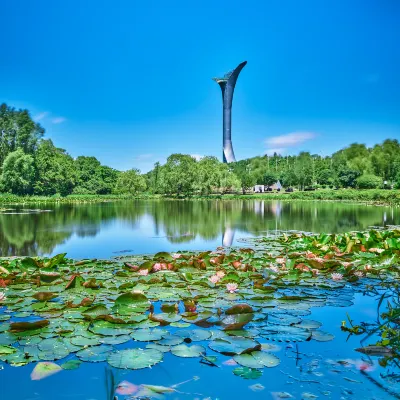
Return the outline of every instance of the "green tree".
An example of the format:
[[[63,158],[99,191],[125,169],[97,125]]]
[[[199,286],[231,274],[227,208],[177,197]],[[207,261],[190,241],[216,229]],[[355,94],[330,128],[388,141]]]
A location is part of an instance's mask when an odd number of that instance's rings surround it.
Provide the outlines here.
[[[33,121],[28,111],[26,110],[17,110],[4,104],[0,104],[0,164],[2,166],[8,154],[17,150],[18,149],[22,149],[25,154],[33,155],[37,149],[40,140],[44,133],[44,129],[37,123]]]
[[[263,176],[262,179],[262,183],[268,187],[269,187],[276,183],[278,180],[276,173],[275,173],[271,171],[266,171]]]
[[[378,177],[374,175],[369,175],[365,174],[357,178],[357,187],[360,189],[374,189],[382,187],[383,183],[382,177]]]
[[[115,189],[115,193],[126,194],[130,194],[135,195],[146,190],[146,182],[145,178],[141,175],[139,169],[132,169],[127,171],[119,173]]]
[[[8,154],[3,164],[1,179],[1,184],[4,191],[22,195],[32,193],[33,184],[35,176],[34,165],[34,160],[32,156],[25,154],[21,148]]]
[[[196,174],[197,170],[196,165],[196,160],[189,155],[177,154],[173,154],[168,157],[167,162],[160,170],[159,176],[160,182],[160,189],[162,193],[169,194],[186,195],[184,196],[191,195],[194,191],[197,177]]]
[[[73,159],[62,149],[55,147],[50,139],[48,140],[42,140],[35,155],[36,177],[34,187],[34,191],[36,194],[47,195],[53,195],[58,193],[64,196],[71,194],[76,182],[76,171]]]

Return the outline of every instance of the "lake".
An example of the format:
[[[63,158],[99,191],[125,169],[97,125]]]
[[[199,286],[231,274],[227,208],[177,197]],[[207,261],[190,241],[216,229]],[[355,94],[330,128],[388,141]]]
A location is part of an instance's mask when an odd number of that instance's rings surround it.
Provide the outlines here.
[[[219,246],[238,245],[238,239],[248,237],[265,235],[276,230],[294,230],[332,233],[366,229],[371,226],[383,226],[400,224],[400,212],[399,208],[369,206],[336,202],[292,202],[253,200],[234,200],[228,201],[208,200],[179,201],[157,200],[138,200],[101,203],[32,205],[26,206],[10,206],[10,209],[0,213],[0,248],[1,256],[21,255],[52,255],[66,252],[71,258],[108,258],[120,255],[154,253],[159,251],[196,250],[214,249]]]
[[[11,335],[9,322],[35,321],[39,317],[30,313],[38,312],[42,318],[59,319],[57,308],[67,301],[79,302],[79,291],[64,292],[65,281],[51,289],[62,296],[49,302],[38,302],[31,297],[35,290],[46,290],[46,286],[32,290],[29,282],[9,289],[9,310],[0,306],[0,355],[12,344],[20,353],[11,360],[24,363],[24,351],[36,360],[53,360],[59,365],[75,359],[75,351],[113,345],[116,350],[147,348],[163,349],[163,359],[151,368],[137,369],[113,368],[96,354],[77,356],[100,362],[84,362],[76,369],[64,369],[42,380],[32,380],[31,375],[35,362],[15,368],[0,361],[0,393],[2,399],[29,400],[52,400],[56,399],[99,400],[157,399],[176,400],[294,399],[303,400],[326,399],[365,399],[376,400],[400,398],[398,367],[381,365],[376,357],[371,358],[354,350],[364,345],[361,341],[365,335],[357,336],[341,331],[342,321],[374,323],[378,318],[377,304],[384,289],[371,293],[369,279],[363,277],[354,284],[328,281],[328,286],[319,286],[306,278],[299,287],[283,280],[276,288],[275,297],[258,299],[247,279],[240,295],[228,293],[222,287],[216,295],[206,286],[206,293],[216,298],[210,303],[205,295],[199,301],[198,307],[215,315],[238,301],[245,301],[257,310],[245,331],[231,331],[231,336],[255,338],[279,365],[263,369],[261,375],[243,377],[232,372],[242,368],[231,357],[214,348],[221,336],[221,325],[189,324],[181,304],[178,313],[185,316],[179,322],[160,326],[162,333],[150,323],[139,330],[146,339],[135,339],[135,328],[129,333],[107,333],[100,320],[101,335],[81,328],[83,307],[66,309],[61,326],[57,321],[50,329]],[[255,200],[199,201],[138,200],[88,204],[76,204],[12,206],[0,214],[0,247],[2,256],[53,255],[66,252],[69,257],[106,259],[121,256],[152,254],[160,251],[213,250],[220,246],[250,246],[254,237],[294,230],[298,231],[336,233],[400,224],[400,210],[396,208],[325,202],[291,202]],[[95,276],[105,281],[105,294],[93,290],[97,302],[112,307],[116,296],[112,268],[94,263],[79,268],[85,281]],[[147,285],[149,276],[140,284],[146,295],[163,299],[153,303],[158,314],[162,303],[171,303],[186,290],[186,284],[177,286],[177,292],[165,293],[156,285]],[[179,343],[203,347],[218,366],[203,363],[199,357],[171,354]],[[153,388],[147,396],[131,397],[123,392],[136,394],[131,385],[160,385],[175,389],[164,395]],[[115,263],[123,274],[115,275],[115,280],[124,284],[123,263]],[[119,383],[119,393],[109,389]],[[23,308],[19,308],[18,296],[22,296]],[[68,342],[66,353],[62,351],[63,342]],[[67,332],[71,325],[79,334]],[[313,333],[308,338],[300,337],[305,332]],[[373,335],[365,345],[378,339]],[[60,343],[56,333],[63,331]],[[186,320],[186,329],[179,325]],[[60,346],[57,351],[52,341]],[[385,301],[379,313],[387,306]]]

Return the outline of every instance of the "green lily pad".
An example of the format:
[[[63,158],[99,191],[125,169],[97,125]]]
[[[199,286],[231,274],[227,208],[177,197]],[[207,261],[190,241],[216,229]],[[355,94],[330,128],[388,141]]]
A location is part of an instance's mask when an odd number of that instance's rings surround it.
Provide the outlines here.
[[[194,357],[198,357],[205,353],[205,348],[201,346],[197,345],[188,346],[184,344],[180,344],[171,348],[171,353],[179,357],[189,358]]]
[[[113,349],[113,347],[112,346],[104,345],[99,345],[101,346],[96,346],[87,348],[79,351],[75,355],[82,361],[93,362],[99,362],[106,361],[110,353]]]
[[[168,334],[169,333],[165,330],[159,329],[155,328],[157,329],[140,329],[136,330],[130,335],[134,340],[138,341],[142,341],[146,342],[159,340],[164,336]]]
[[[79,368],[79,367],[82,362],[79,360],[69,360],[61,365],[61,368],[65,370],[73,370]]]
[[[222,339],[215,339],[209,343],[209,348],[215,351],[229,356],[238,354],[249,353],[253,351],[261,349],[261,345],[259,342],[249,339],[241,337],[231,336],[233,337],[226,337]]]
[[[320,342],[324,342],[333,340],[335,336],[329,333],[322,331],[318,330],[314,330],[313,332],[312,330],[312,339],[313,339]]]
[[[260,351],[255,351],[249,354],[242,354],[234,356],[233,359],[239,364],[246,367],[253,368],[273,367],[277,366],[280,362],[279,358],[272,354]]]
[[[247,367],[238,367],[233,370],[233,372],[234,374],[245,379],[257,379],[261,377],[262,375],[262,371],[258,369],[255,369]]]
[[[150,367],[162,361],[163,357],[163,353],[158,350],[154,349],[128,349],[111,353],[107,359],[107,361],[112,367],[126,369],[141,369]]]

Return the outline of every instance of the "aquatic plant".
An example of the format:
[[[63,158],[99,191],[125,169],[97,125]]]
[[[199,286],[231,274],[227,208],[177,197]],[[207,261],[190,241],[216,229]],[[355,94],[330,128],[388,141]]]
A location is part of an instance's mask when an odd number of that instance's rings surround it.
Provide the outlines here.
[[[337,235],[312,235],[301,233],[290,233],[248,241],[250,247],[214,252],[181,252],[177,254],[162,252],[152,256],[123,257],[116,260],[72,260],[61,254],[51,258],[32,257],[0,259],[0,279],[7,283],[7,297],[3,298],[0,313],[0,359],[14,366],[62,360],[69,355],[74,357],[61,365],[66,370],[79,367],[80,362],[105,362],[117,369],[139,369],[155,366],[163,360],[165,352],[177,357],[194,358],[209,366],[217,366],[232,358],[237,367],[232,373],[247,379],[258,377],[264,368],[277,366],[280,360],[267,350],[266,341],[293,342],[333,340],[333,335],[319,329],[321,324],[306,318],[312,307],[326,305],[344,307],[351,305],[354,289],[367,290],[370,277],[390,290],[399,276],[400,230],[372,230],[368,232],[353,232]],[[392,350],[398,344],[394,325],[398,320],[397,305],[385,311],[390,324],[380,328],[385,333],[381,345],[385,346],[388,339]]]

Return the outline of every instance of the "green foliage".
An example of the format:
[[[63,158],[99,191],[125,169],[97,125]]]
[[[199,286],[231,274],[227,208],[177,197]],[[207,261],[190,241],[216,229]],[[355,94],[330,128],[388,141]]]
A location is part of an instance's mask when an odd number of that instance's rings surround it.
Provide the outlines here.
[[[34,179],[34,162],[33,157],[24,153],[22,149],[19,149],[8,154],[4,162],[1,177],[1,184],[4,191],[16,194],[28,194],[32,192],[32,190]]]
[[[63,196],[71,194],[76,182],[77,176],[76,171],[72,157],[67,154],[63,149],[56,148],[53,144],[51,140],[42,140],[35,155],[36,177],[34,187],[34,192],[43,195],[53,195],[57,193]]]
[[[360,189],[377,189],[383,186],[382,178],[379,177],[374,175],[365,174],[357,178],[357,187]]]
[[[0,165],[3,164],[8,154],[15,151],[20,148],[25,154],[33,155],[36,151],[40,140],[44,133],[44,129],[37,123],[33,121],[28,111],[26,110],[17,110],[4,104],[0,104],[0,132],[2,133],[0,137]]]
[[[115,189],[115,193],[136,195],[137,193],[142,192],[146,190],[146,182],[143,176],[140,175],[140,171],[136,169],[132,169],[125,172],[121,172],[118,177]]]

